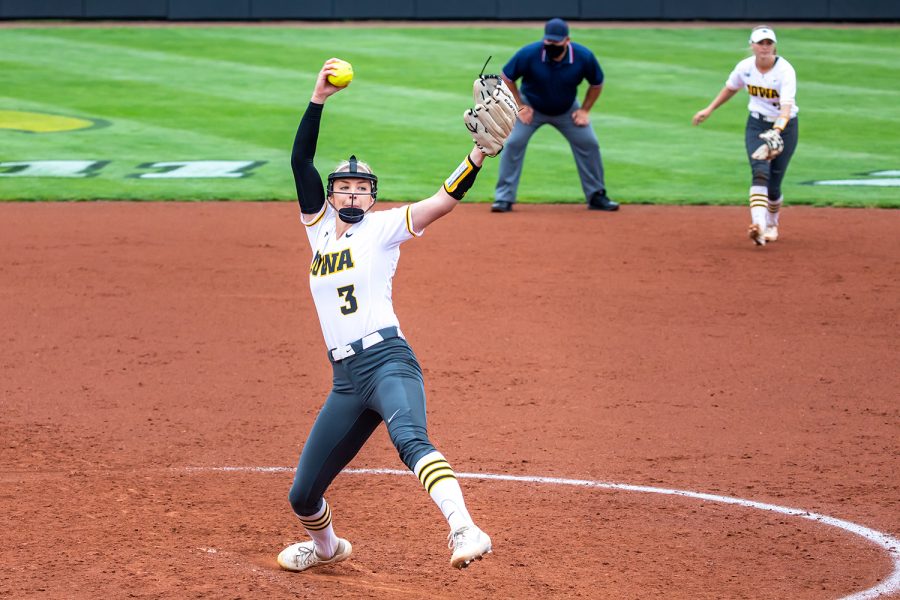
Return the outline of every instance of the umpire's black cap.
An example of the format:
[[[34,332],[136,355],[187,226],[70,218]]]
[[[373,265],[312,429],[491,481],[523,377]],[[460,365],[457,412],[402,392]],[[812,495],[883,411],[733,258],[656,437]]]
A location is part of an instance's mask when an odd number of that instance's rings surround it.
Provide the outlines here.
[[[553,18],[545,23],[544,35],[544,39],[549,41],[558,42],[562,41],[569,36],[569,29],[567,24],[563,19],[557,18]]]

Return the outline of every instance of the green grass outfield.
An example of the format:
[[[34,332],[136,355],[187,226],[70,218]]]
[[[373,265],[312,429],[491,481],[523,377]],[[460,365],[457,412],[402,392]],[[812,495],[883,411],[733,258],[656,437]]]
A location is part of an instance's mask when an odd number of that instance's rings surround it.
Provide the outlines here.
[[[0,28],[0,111],[31,111],[103,120],[107,126],[64,133],[28,133],[0,128],[0,162],[77,159],[111,161],[89,178],[0,177],[0,199],[55,200],[86,199],[178,199],[295,200],[288,158],[296,126],[308,100],[316,73],[325,59],[336,55],[353,63],[357,77],[350,87],[328,101],[316,161],[322,173],[351,153],[371,162],[382,179],[379,188],[383,199],[414,200],[431,195],[471,147],[460,115],[471,103],[471,84],[488,54],[495,56],[489,71],[498,70],[520,46],[540,38],[540,27],[487,29],[478,28],[195,26],[114,28]],[[690,126],[691,116],[715,96],[735,63],[748,54],[745,28],[587,28],[574,23],[572,38],[594,50],[606,74],[606,87],[592,114],[604,158],[610,195],[626,203],[745,204],[749,173],[742,144],[747,97],[744,91],[698,128]],[[779,50],[798,70],[801,140],[784,186],[789,204],[900,207],[900,187],[825,187],[804,184],[813,180],[865,179],[870,172],[900,169],[900,29],[885,27],[850,29],[778,27]],[[546,126],[531,140],[519,200],[537,202],[583,202],[570,148],[556,131]],[[240,179],[139,179],[134,174],[152,172],[138,164],[187,160],[267,161]],[[468,201],[491,200],[497,166],[489,161]]]

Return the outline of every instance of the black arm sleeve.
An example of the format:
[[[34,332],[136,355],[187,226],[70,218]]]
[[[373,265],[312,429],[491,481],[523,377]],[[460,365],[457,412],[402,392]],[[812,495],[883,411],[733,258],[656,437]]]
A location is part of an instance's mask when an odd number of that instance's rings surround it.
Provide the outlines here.
[[[323,105],[310,102],[301,120],[294,142],[291,159],[291,163],[298,199],[302,214],[315,214],[321,209],[325,201],[325,194],[321,178],[313,163],[316,147]]]

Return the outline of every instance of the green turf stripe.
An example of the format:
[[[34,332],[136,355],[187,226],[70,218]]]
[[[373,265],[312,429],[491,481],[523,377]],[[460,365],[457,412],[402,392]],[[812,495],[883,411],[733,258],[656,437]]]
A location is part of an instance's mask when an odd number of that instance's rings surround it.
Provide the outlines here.
[[[372,161],[383,180],[383,198],[417,199],[431,195],[470,146],[460,115],[471,102],[471,80],[489,53],[495,57],[489,71],[499,69],[517,48],[540,37],[539,28],[388,28],[378,27],[312,29],[268,27],[49,28],[0,31],[0,66],[4,82],[0,108],[47,111],[109,120],[109,127],[66,134],[33,135],[0,130],[0,159],[96,158],[114,161],[91,181],[0,178],[0,198],[294,198],[288,158],[296,125],[307,102],[315,74],[324,59],[336,54],[353,61],[358,76],[351,88],[328,102],[316,161],[323,171],[352,152]],[[734,64],[747,55],[745,27],[603,29],[573,24],[573,38],[595,50],[607,75],[606,86],[592,116],[603,154],[612,197],[630,202],[745,203],[750,174],[742,142],[747,100],[743,91],[699,128],[690,126],[690,117],[716,95]],[[900,190],[884,188],[813,188],[799,184],[812,179],[850,178],[869,171],[900,168],[893,131],[899,121],[896,29],[843,29],[778,27],[781,52],[798,68],[802,139],[784,186],[789,203],[897,206]],[[570,150],[557,131],[544,127],[529,146],[520,192],[520,200],[584,202]],[[128,178],[138,162],[211,158],[270,161],[247,180],[143,181]],[[489,201],[496,179],[497,161],[488,161],[466,201]]]

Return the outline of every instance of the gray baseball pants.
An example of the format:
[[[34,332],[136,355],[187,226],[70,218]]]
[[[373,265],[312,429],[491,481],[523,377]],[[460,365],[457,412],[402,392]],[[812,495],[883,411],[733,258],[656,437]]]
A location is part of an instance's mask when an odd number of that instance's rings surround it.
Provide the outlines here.
[[[377,427],[384,421],[390,437],[404,463],[411,470],[421,457],[435,450],[428,437],[426,421],[426,402],[422,371],[412,350],[404,339],[397,337],[380,342],[356,355],[337,362],[332,359],[333,387],[314,424],[302,451],[289,497],[294,513],[303,516],[316,514],[321,508],[324,493],[338,473],[353,459]]]
[[[772,127],[773,123],[749,115],[745,131],[745,145],[752,172],[752,185],[766,187],[768,191],[768,198],[775,201],[782,196],[781,185],[790,161],[798,143],[799,129],[798,117],[791,119],[782,134],[784,148],[781,154],[771,161],[753,159],[751,155],[762,142],[757,136]]]

